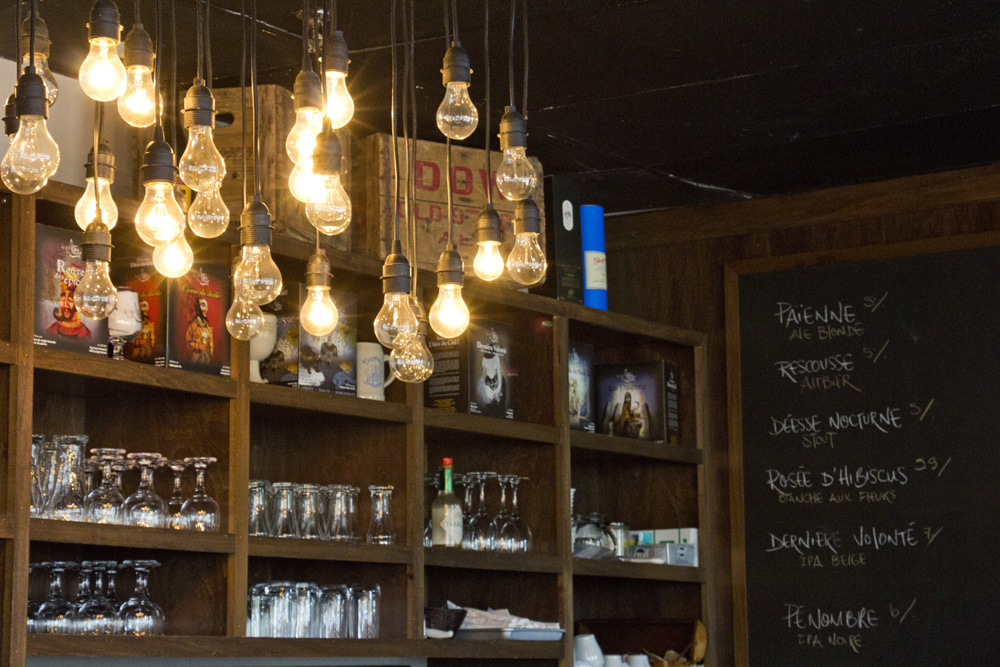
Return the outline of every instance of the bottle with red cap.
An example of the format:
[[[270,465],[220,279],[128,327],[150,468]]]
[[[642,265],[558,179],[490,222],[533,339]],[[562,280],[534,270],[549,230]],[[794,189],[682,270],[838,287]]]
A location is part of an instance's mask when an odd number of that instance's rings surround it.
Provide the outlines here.
[[[449,458],[442,458],[440,472],[441,480],[439,492],[431,507],[432,533],[432,543],[433,547],[454,548],[461,548],[463,537],[463,515],[462,504],[453,491],[453,460]]]

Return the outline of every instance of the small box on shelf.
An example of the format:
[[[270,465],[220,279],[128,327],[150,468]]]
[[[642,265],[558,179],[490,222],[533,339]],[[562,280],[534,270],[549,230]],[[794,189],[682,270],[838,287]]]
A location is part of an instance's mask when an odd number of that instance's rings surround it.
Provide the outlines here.
[[[225,325],[225,319],[230,303],[230,265],[205,263],[195,265],[187,274],[168,283],[168,309],[169,323],[167,341],[167,367],[215,375],[230,376],[230,337]]]
[[[599,425],[598,431],[607,435],[658,442],[674,445],[679,444],[677,368],[672,362],[661,360],[643,362],[596,365]]]
[[[593,364],[593,345],[571,341],[569,345],[568,362],[569,388],[569,407],[570,429],[595,433],[595,398]]]
[[[447,411],[468,413],[510,419],[515,418],[512,390],[512,375],[510,371],[513,366],[512,329],[508,323],[484,320],[470,322],[468,329],[463,335],[453,339],[441,338],[432,332],[429,336],[428,345],[434,357],[436,372],[425,385],[425,406]]]

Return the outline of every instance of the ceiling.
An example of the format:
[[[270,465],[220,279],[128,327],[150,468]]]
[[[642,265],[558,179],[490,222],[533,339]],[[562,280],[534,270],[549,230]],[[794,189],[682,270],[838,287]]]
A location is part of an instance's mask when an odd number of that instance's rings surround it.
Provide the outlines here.
[[[934,1],[890,0],[769,0],[762,2],[695,0],[529,0],[530,53],[529,152],[540,159],[547,173],[572,174],[583,183],[592,200],[615,212],[730,201],[964,167],[1000,160],[1000,111],[997,82],[1000,78],[1000,3],[977,0]],[[358,109],[351,130],[357,135],[389,130],[390,53],[389,18],[391,0],[340,0],[340,24],[353,54],[349,82]],[[416,0],[416,69],[419,136],[440,141],[433,117],[443,93],[439,71],[445,44],[441,1]],[[301,61],[298,1],[259,0],[261,82],[291,86]],[[73,74],[85,55],[89,0],[40,0],[53,40],[52,67]],[[239,0],[215,0],[211,11],[215,86],[239,85]],[[493,134],[507,95],[508,0],[490,0],[490,21]],[[461,39],[474,61],[472,96],[483,114],[483,1],[458,0]],[[178,80],[186,88],[194,72],[194,0],[177,0]],[[119,0],[126,31],[132,22],[133,2]],[[146,27],[155,25],[152,0],[141,0]],[[519,26],[516,49],[518,107],[521,95]],[[467,143],[483,146],[481,129]],[[5,2],[2,18],[10,18],[13,3]],[[3,37],[0,51],[9,51],[12,38]]]

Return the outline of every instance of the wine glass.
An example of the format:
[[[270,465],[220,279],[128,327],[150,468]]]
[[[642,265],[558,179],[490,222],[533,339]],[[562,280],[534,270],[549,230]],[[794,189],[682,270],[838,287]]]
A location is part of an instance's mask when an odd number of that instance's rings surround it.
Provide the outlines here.
[[[220,506],[212,497],[208,495],[205,486],[205,478],[206,468],[217,461],[216,457],[189,457],[184,460],[195,468],[197,473],[195,494],[183,503],[181,513],[186,523],[188,529],[204,532],[219,531],[221,522]]]
[[[490,525],[490,532],[493,538],[493,548],[497,551],[508,552],[512,550],[509,543],[509,538],[514,536],[503,531],[504,526],[507,524],[509,516],[507,512],[507,485],[511,476],[509,475],[498,474],[496,477],[499,483],[500,491],[500,505],[498,514],[494,517]]]
[[[467,473],[458,475],[455,483],[461,485],[464,491],[463,516],[463,538],[462,549],[470,549],[472,532],[471,527],[473,497],[475,486],[474,473]]]
[[[478,484],[479,494],[479,505],[477,510],[470,520],[470,536],[468,549],[476,551],[489,551],[493,549],[493,536],[490,530],[492,518],[487,510],[485,496],[486,481],[495,475],[496,473],[476,472],[467,474]]]
[[[64,574],[76,568],[76,563],[64,561],[58,561],[49,564],[50,578],[50,595],[40,606],[34,617],[36,632],[47,634],[64,634],[70,631],[70,620],[68,616],[74,611],[75,606],[63,596]]]
[[[166,466],[170,468],[173,473],[173,489],[171,497],[167,502],[167,527],[174,529],[182,530],[186,528],[186,523],[182,514],[182,508],[185,500],[182,490],[182,482],[183,472],[189,465],[187,460],[178,459],[166,461]]]
[[[425,495],[432,500],[437,494],[440,489],[440,481],[438,475],[425,476],[425,487],[429,489],[433,489],[435,493],[429,493]],[[432,520],[428,512],[425,522],[423,537],[423,546],[428,547],[433,546],[432,535]]]
[[[154,471],[163,464],[163,456],[157,453],[144,452],[128,454],[128,458],[140,467],[141,473],[140,484],[137,490],[126,499],[124,506],[124,524],[135,526],[157,528],[164,528],[167,512],[167,505],[156,493],[153,487]]]
[[[118,615],[121,625],[121,634],[129,636],[146,636],[163,635],[165,626],[165,619],[162,609],[149,598],[148,591],[148,578],[151,570],[160,566],[160,562],[153,560],[127,560],[122,563],[123,567],[135,569],[135,590],[131,598],[121,606]]]
[[[85,499],[85,517],[88,522],[103,524],[120,524],[122,508],[124,504],[124,499],[115,485],[115,474],[113,468],[115,462],[121,460],[125,453],[125,449],[111,448],[95,448],[90,451],[96,458],[102,472],[102,478],[98,487],[89,493]]]
[[[85,625],[82,618],[82,611],[85,606],[91,597],[91,576],[93,569],[93,561],[84,561],[79,564],[77,591],[76,599],[73,600],[74,610],[68,614],[72,628],[71,632],[75,634],[83,634],[85,631]]]
[[[78,632],[90,635],[109,635],[114,634],[117,609],[106,596],[105,581],[110,566],[116,568],[118,563],[111,561],[94,561],[92,565],[93,577],[92,592],[90,598],[79,611],[80,626]]]
[[[511,487],[512,507],[510,515],[501,530],[509,533],[509,539],[511,546],[510,551],[523,553],[531,550],[533,542],[530,528],[520,514],[518,504],[518,492],[520,483],[530,478],[522,476],[510,475],[509,482]]]
[[[141,329],[141,315],[137,293],[128,287],[117,287],[117,301],[116,306],[107,317],[109,338],[113,351],[113,360],[125,360],[122,350],[124,345],[134,339]]]

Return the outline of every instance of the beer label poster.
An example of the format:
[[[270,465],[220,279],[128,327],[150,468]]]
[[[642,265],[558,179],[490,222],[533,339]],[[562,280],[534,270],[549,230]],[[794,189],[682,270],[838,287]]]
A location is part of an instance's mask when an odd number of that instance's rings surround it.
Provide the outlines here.
[[[511,334],[509,328],[495,323],[484,324],[480,327],[468,329],[469,342],[470,374],[473,380],[469,409],[471,413],[510,419],[514,418],[509,375],[511,364],[510,344]]]
[[[228,375],[228,361],[229,350],[224,337],[229,335],[224,324],[227,307],[227,284],[219,276],[211,275],[200,268],[196,268],[176,281],[175,291],[171,306],[175,314],[170,317],[171,337],[171,352],[168,356],[168,367],[195,370],[221,369],[223,375]]]
[[[664,385],[663,361],[622,365],[597,365],[598,387],[598,401],[601,419],[601,432],[605,434],[643,440],[660,441],[664,439],[663,399]]]
[[[333,332],[324,336],[316,337],[301,329],[300,333],[299,376],[299,386],[317,388],[324,391],[347,395],[356,395],[357,332],[356,325],[357,296],[353,293],[331,290],[331,296],[339,310],[339,321]],[[301,289],[301,301],[306,300],[307,288],[303,285]]]

